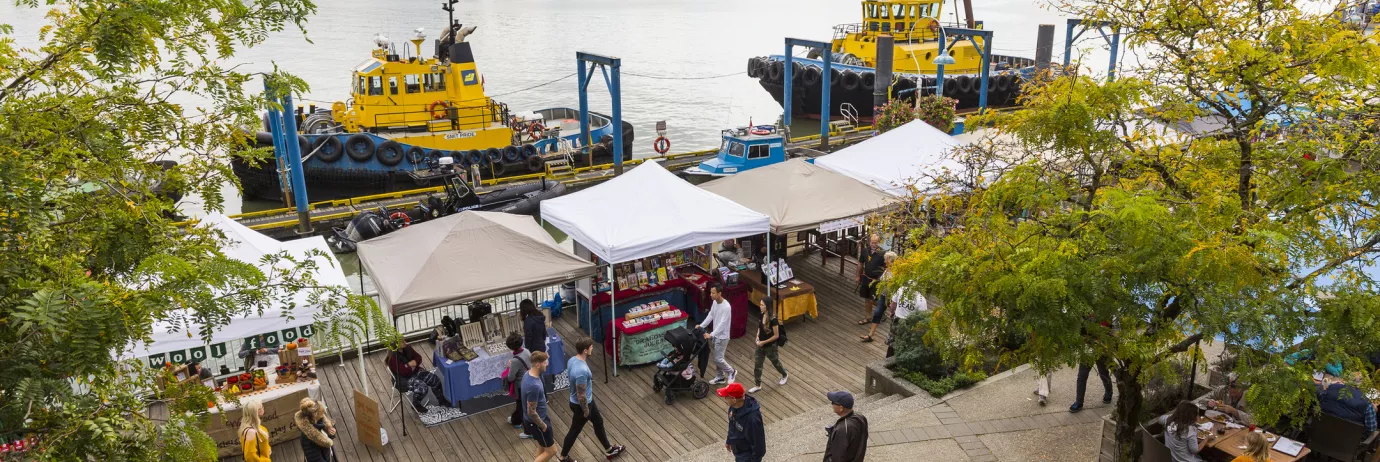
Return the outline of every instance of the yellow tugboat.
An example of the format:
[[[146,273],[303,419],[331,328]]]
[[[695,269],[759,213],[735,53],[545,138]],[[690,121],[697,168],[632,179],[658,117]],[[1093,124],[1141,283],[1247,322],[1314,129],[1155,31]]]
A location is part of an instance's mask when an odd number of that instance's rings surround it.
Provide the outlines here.
[[[862,119],[870,119],[872,115],[872,94],[876,85],[892,84],[892,93],[902,99],[911,99],[917,94],[934,94],[936,66],[933,62],[939,52],[938,40],[941,26],[980,29],[983,24],[972,19],[971,4],[964,0],[966,19],[963,23],[940,24],[943,0],[867,0],[860,2],[862,22],[835,26],[831,46],[833,57],[830,94],[831,114],[838,118],[853,114]],[[978,103],[983,40],[975,37],[976,46],[968,40],[950,41],[949,54],[956,62],[945,66],[944,95],[956,99],[959,109],[975,108]],[[818,119],[820,112],[820,90],[823,65],[816,50],[805,58],[793,58],[793,115]],[[998,106],[1015,104],[1022,78],[1033,70],[1034,60],[1027,58],[993,55],[987,104]],[[776,55],[748,59],[748,76],[755,78],[780,103],[783,97],[784,56]],[[877,36],[889,34],[894,40],[893,61],[894,82],[876,82],[875,63]]]
[[[436,42],[434,57],[422,57],[422,45],[426,40],[424,29],[416,29],[409,45],[398,47],[380,34],[368,59],[351,69],[351,99],[333,103],[329,110],[313,108],[297,115],[307,188],[313,200],[414,189],[423,186],[410,172],[430,168],[446,157],[466,171],[479,171],[482,177],[489,178],[543,172],[546,158],[590,146],[588,157],[574,159],[578,165],[612,163],[612,120],[603,114],[590,113],[590,139],[581,141],[577,108],[554,108],[518,113],[486,95],[484,78],[478,69],[468,38],[477,28],[463,26],[453,21]],[[281,198],[278,176],[270,165],[252,166],[237,161],[232,164],[247,196],[272,200]],[[625,160],[630,158],[632,138],[631,124],[624,123]],[[261,131],[257,142],[271,146],[271,135]]]

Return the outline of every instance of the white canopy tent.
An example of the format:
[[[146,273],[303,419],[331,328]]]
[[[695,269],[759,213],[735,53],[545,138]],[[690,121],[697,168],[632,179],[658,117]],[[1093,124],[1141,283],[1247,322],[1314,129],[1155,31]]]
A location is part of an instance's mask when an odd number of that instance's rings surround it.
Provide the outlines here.
[[[123,353],[122,358],[143,357],[201,347],[312,324],[320,308],[307,302],[312,290],[305,290],[293,296],[292,303],[297,305],[289,311],[285,303],[266,307],[262,314],[252,312],[231,320],[228,324],[215,329],[208,343],[200,336],[201,324],[193,323],[180,328],[168,322],[159,322],[153,326],[152,343],[137,343]],[[284,242],[278,241],[242,225],[218,213],[202,218],[200,226],[222,231],[231,242],[222,250],[226,256],[258,266],[265,274],[273,271],[273,266],[263,266],[261,260],[263,256],[285,252],[304,261],[313,250],[320,251],[320,255],[310,256],[318,268],[313,276],[319,286],[349,288],[346,278],[339,263],[334,257],[324,238],[319,236]],[[290,269],[290,263],[280,262],[280,269]]]
[[[769,232],[770,224],[768,217],[732,201],[690,184],[654,162],[645,162],[622,175],[587,189],[542,202],[541,215],[544,221],[552,224],[609,265],[734,238]],[[609,280],[613,280],[613,269],[611,265],[607,268]],[[617,352],[616,329],[613,350]]]
[[[859,216],[895,203],[897,198],[842,174],[809,163],[802,159],[792,159],[780,163],[747,171],[701,184],[701,188],[720,195],[769,216],[773,232],[780,234],[811,229],[825,222]]]
[[[925,178],[934,176],[945,169],[956,170],[962,168],[961,164],[949,157],[949,153],[964,143],[920,120],[916,120],[862,142],[816,159],[815,165],[843,174],[896,196],[908,196],[908,187],[913,186],[923,190]]]

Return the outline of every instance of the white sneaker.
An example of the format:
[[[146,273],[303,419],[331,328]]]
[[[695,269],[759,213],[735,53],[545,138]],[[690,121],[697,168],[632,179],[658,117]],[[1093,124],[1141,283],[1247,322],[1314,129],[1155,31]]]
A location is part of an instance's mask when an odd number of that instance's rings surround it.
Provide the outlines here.
[[[754,394],[762,389],[761,388],[760,386],[755,386],[746,391],[750,394]]]
[[[727,381],[728,383],[732,383],[736,381],[736,370],[731,372],[728,375]]]
[[[787,384],[789,378],[789,374],[786,374],[788,375],[782,377],[778,382],[779,385],[783,385]]]
[[[708,382],[712,385],[716,385],[725,383],[725,381],[723,377],[715,377]]]
[[[526,431],[519,431],[518,435],[520,439],[531,439],[534,437],[524,432]]]

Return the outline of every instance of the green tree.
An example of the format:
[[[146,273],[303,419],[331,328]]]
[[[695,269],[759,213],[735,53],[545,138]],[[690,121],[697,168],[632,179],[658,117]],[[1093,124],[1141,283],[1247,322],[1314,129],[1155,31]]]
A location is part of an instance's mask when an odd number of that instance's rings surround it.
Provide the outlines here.
[[[281,269],[265,273],[250,264],[229,259],[221,253],[226,237],[202,228],[179,228],[168,218],[177,215],[176,196],[196,197],[208,212],[222,209],[221,185],[234,180],[227,163],[230,156],[262,159],[269,153],[246,148],[242,127],[255,127],[269,100],[258,93],[257,75],[222,65],[238,50],[261,43],[271,33],[292,26],[300,29],[315,7],[310,0],[138,0],[65,2],[18,0],[18,8],[49,8],[36,48],[19,48],[9,25],[0,28],[0,231],[0,372],[0,438],[36,435],[42,442],[28,457],[57,460],[214,460],[216,448],[201,429],[211,394],[200,387],[166,390],[152,397],[172,409],[170,420],[156,423],[144,415],[156,374],[138,361],[115,361],[134,342],[150,338],[155,323],[200,324],[203,338],[233,317],[246,315],[310,289],[312,304],[371,306],[373,302],[315,286],[311,263],[280,254],[264,258]],[[301,82],[285,74],[271,77],[283,92],[303,89]],[[177,160],[179,165],[167,170],[152,161]]]
[[[1223,336],[1230,344],[1245,345],[1241,372],[1251,413],[1266,423],[1300,416],[1317,403],[1309,375],[1323,362],[1341,362],[1350,370],[1373,371],[1364,358],[1380,341],[1380,302],[1375,281],[1357,269],[1380,256],[1380,159],[1374,139],[1378,109],[1372,97],[1380,80],[1380,50],[1375,41],[1344,25],[1332,11],[1314,11],[1289,1],[1182,0],[1091,0],[1054,5],[1071,16],[1117,23],[1142,64],[1123,68],[1114,83],[1084,75],[1066,75],[1027,84],[1021,111],[970,118],[967,124],[990,127],[989,137],[954,154],[968,168],[924,179],[922,201],[937,220],[911,234],[911,251],[896,265],[894,285],[912,284],[944,302],[934,313],[928,335],[952,355],[974,365],[1006,325],[1031,336],[1019,352],[1042,370],[1109,357],[1119,394],[1114,411],[1121,460],[1134,460],[1141,450],[1135,426],[1145,415],[1142,392],[1147,372],[1203,340]],[[1279,354],[1302,336],[1315,343],[1316,361],[1287,365]]]

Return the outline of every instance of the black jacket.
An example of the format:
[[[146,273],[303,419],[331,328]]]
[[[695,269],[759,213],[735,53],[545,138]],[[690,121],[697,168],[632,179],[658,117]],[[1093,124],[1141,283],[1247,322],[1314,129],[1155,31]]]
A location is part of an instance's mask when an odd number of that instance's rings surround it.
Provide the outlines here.
[[[760,406],[754,397],[746,396],[744,405],[739,408],[729,408],[728,430],[726,444],[731,446],[735,455],[747,456],[747,460],[760,462],[766,453],[766,446],[764,425],[760,410]]]
[[[333,436],[329,436],[324,430],[326,423],[326,419],[316,422],[311,422],[309,417],[299,410],[294,416],[294,424],[302,434],[299,440],[306,462],[333,462]]]
[[[828,440],[823,460],[827,462],[860,462],[865,460],[868,435],[868,425],[866,417],[856,413],[851,412],[837,420],[828,432]]]
[[[528,351],[535,352],[546,352],[547,329],[545,316],[539,315],[532,315],[523,320],[524,332],[524,346]]]

